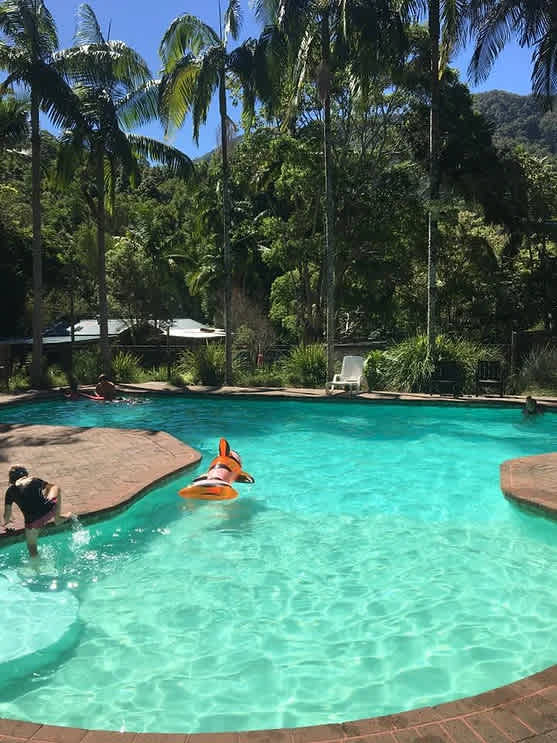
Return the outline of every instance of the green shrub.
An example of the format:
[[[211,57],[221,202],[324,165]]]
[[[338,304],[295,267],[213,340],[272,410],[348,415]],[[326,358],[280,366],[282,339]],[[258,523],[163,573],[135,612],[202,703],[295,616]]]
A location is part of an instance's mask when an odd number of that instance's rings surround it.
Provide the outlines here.
[[[172,385],[176,387],[184,387],[187,383],[182,375],[180,375],[177,371],[171,370],[171,376],[167,381]]]
[[[525,359],[519,372],[512,382],[515,393],[554,394],[557,390],[557,347],[546,346],[541,348],[532,349]]]
[[[153,381],[166,382],[168,377],[168,370],[167,366],[163,364],[149,369],[142,371],[142,377],[141,381]],[[171,367],[170,371],[171,377],[175,370]]]
[[[45,380],[46,386],[50,388],[55,387],[64,387],[68,385],[68,380],[66,372],[57,364],[53,364],[46,369]]]
[[[170,376],[168,376],[168,368],[165,364],[150,368],[149,370],[143,370],[141,381],[149,381],[168,382],[173,385],[181,387],[184,386],[184,379],[178,372],[175,366],[171,366],[170,371]]]
[[[73,373],[77,382],[81,384],[92,384],[96,383],[101,370],[101,359],[99,351],[89,350],[82,350],[74,353],[73,364]]]
[[[269,367],[256,370],[255,372],[243,374],[238,380],[239,386],[252,387],[283,387],[283,379],[280,369],[273,367]]]
[[[138,356],[130,352],[118,352],[114,357],[112,361],[112,367],[115,380],[122,383],[133,383],[141,381],[143,375],[143,371],[141,367],[141,362]]]
[[[324,387],[326,382],[326,366],[327,366],[325,349],[320,343],[306,346],[301,345],[293,349],[283,362],[283,366],[284,376],[288,384],[298,387],[315,388]]]
[[[384,352],[381,364],[381,375],[386,389],[401,392],[426,392],[429,388],[429,381],[433,372],[435,362],[441,360],[451,360],[457,362],[463,367],[464,375],[463,392],[468,394],[474,392],[476,366],[479,359],[502,360],[502,352],[498,349],[462,339],[455,339],[441,335],[436,338],[432,359],[427,356],[427,336],[417,336],[403,341]]]
[[[223,384],[225,373],[225,350],[223,344],[206,344],[194,350],[185,350],[179,357],[176,369],[178,373],[193,384],[197,385],[218,386]]]
[[[382,385],[382,375],[381,370],[383,362],[383,352],[379,350],[372,350],[367,356],[364,363],[364,373],[369,391],[376,389],[381,389]]]
[[[8,388],[10,392],[24,391],[30,389],[31,384],[28,372],[28,367],[24,364],[14,364],[12,368],[12,373],[8,381]]]

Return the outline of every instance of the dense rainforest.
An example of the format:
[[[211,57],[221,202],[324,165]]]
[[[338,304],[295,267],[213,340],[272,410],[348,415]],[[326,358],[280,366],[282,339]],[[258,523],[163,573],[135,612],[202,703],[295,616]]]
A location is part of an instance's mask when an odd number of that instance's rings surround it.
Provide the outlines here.
[[[443,89],[443,202],[440,226],[439,304],[441,329],[490,342],[507,342],[512,328],[550,327],[557,303],[554,228],[550,223],[557,215],[557,157],[549,151],[557,135],[554,113],[546,114],[533,99],[496,91],[475,96],[452,74]],[[385,92],[379,80],[370,106],[363,112],[354,105],[348,88],[339,81],[334,98],[334,179],[337,202],[337,261],[338,333],[340,338],[402,337],[423,331],[426,312],[426,159],[427,103],[422,87]],[[323,179],[320,166],[319,107],[309,94],[294,133],[259,125],[234,142],[230,156],[232,273],[235,328],[247,323],[285,343],[308,342],[322,338],[321,295],[323,291],[322,216]],[[206,322],[222,324],[219,185],[218,152],[197,162],[194,180],[188,183],[144,161],[137,187],[118,181],[115,209],[110,215],[107,260],[110,315],[136,319],[191,316]],[[94,228],[81,171],[75,172],[71,188],[57,189],[53,177],[58,144],[52,135],[43,131],[43,232],[45,267],[45,325],[68,318],[73,295],[76,317],[97,316]],[[29,156],[23,148],[3,150],[0,165],[1,214],[0,335],[11,336],[31,333],[31,229]]]

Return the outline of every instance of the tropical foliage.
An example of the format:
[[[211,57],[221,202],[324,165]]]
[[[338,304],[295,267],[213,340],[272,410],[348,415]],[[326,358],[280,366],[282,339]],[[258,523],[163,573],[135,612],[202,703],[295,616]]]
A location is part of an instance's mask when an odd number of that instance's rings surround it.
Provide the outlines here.
[[[41,364],[40,328],[62,320],[100,317],[103,356],[78,350],[73,357],[74,375],[82,382],[92,382],[103,364],[124,378],[158,378],[168,373],[171,357],[149,360],[109,347],[107,317],[124,316],[133,327],[127,344],[137,343],[146,320],[192,317],[227,330],[224,348],[216,341],[184,356],[176,370],[183,382],[271,384],[323,385],[332,372],[332,342],[380,340],[385,352],[367,360],[369,386],[425,390],[432,363],[440,353],[457,354],[470,373],[477,354],[508,347],[513,329],[538,328],[551,335],[557,313],[557,180],[554,113],[543,108],[552,84],[539,82],[551,66],[552,39],[539,33],[534,44],[534,86],[538,97],[507,97],[502,93],[473,96],[450,65],[451,53],[468,30],[476,42],[475,70],[486,72],[510,33],[530,44],[529,28],[544,31],[546,4],[459,2],[262,2],[257,10],[267,23],[259,39],[240,40],[239,3],[229,3],[218,32],[187,13],[170,22],[160,46],[163,77],[155,82],[143,58],[124,41],[114,41],[102,32],[92,6],[80,5],[74,47],[58,51],[54,21],[42,0],[0,1],[0,65],[5,71],[0,100],[0,294],[3,299],[0,335],[26,335],[35,327],[33,384],[49,381]],[[174,148],[130,133],[158,116],[169,133],[190,115],[196,139],[214,98],[219,104],[221,147],[194,164]],[[38,130],[38,109],[49,114],[57,136]],[[62,379],[69,361],[52,358],[60,367],[50,373],[50,383]],[[238,105],[244,132],[233,137],[231,117]],[[432,109],[437,111],[438,144],[430,142]],[[25,385],[28,359],[22,359],[17,378]],[[17,97],[22,84],[28,97]]]
[[[41,198],[41,145],[39,125],[39,114],[41,109],[50,117],[54,125],[60,126],[71,120],[75,121],[76,112],[72,94],[56,67],[53,57],[58,45],[56,24],[43,0],[5,0],[0,5],[0,31],[4,39],[0,44],[0,68],[6,71],[7,75],[0,86],[0,96],[4,95],[17,85],[22,85],[30,92],[31,177],[33,281],[33,356],[31,374],[33,384],[37,386],[41,384],[42,324],[42,291]],[[16,105],[15,121],[21,128],[21,113]]]

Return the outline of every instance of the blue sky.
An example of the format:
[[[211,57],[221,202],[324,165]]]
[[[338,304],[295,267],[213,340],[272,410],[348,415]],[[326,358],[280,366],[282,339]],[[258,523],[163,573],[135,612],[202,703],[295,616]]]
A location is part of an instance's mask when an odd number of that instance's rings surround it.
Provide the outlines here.
[[[162,36],[172,19],[184,12],[194,14],[218,30],[218,0],[89,0],[106,36],[110,23],[110,38],[123,40],[134,48],[146,59],[154,75],[158,74],[160,64],[158,48]],[[470,88],[475,91],[502,89],[524,95],[530,93],[531,51],[521,49],[514,43],[508,45],[499,58],[488,80],[480,86]],[[218,112],[213,108],[206,124],[201,130],[198,148],[192,140],[191,120],[187,120],[183,128],[176,133],[172,143],[191,157],[196,157],[214,148],[218,137]],[[71,45],[75,27],[76,10],[79,3],[72,0],[47,0],[47,5],[55,17],[58,27],[61,48]],[[243,37],[259,35],[259,28],[247,4],[247,0],[243,0],[244,12]],[[453,65],[461,71],[461,79],[466,80],[466,71],[470,57],[470,50],[466,50],[453,60]],[[152,124],[145,133],[162,140],[163,134],[160,126]],[[233,109],[231,116],[237,120]]]

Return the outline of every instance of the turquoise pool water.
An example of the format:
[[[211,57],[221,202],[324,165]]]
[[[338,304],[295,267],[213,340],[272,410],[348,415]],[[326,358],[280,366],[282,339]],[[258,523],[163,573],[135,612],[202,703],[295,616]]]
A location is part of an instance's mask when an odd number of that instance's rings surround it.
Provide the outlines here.
[[[533,673],[557,661],[554,620],[557,610],[557,524],[518,509],[501,496],[498,465],[506,458],[557,450],[557,416],[548,414],[528,425],[517,410],[322,402],[185,398],[149,398],[141,405],[53,402],[0,409],[0,421],[164,429],[203,452],[201,466],[151,492],[121,516],[42,540],[40,572],[31,569],[22,543],[0,550],[0,716],[99,729],[206,732],[307,725],[378,715],[473,694]],[[189,507],[175,492],[208,464],[222,434],[242,455],[245,469],[256,477],[256,485],[239,485],[237,501]]]

